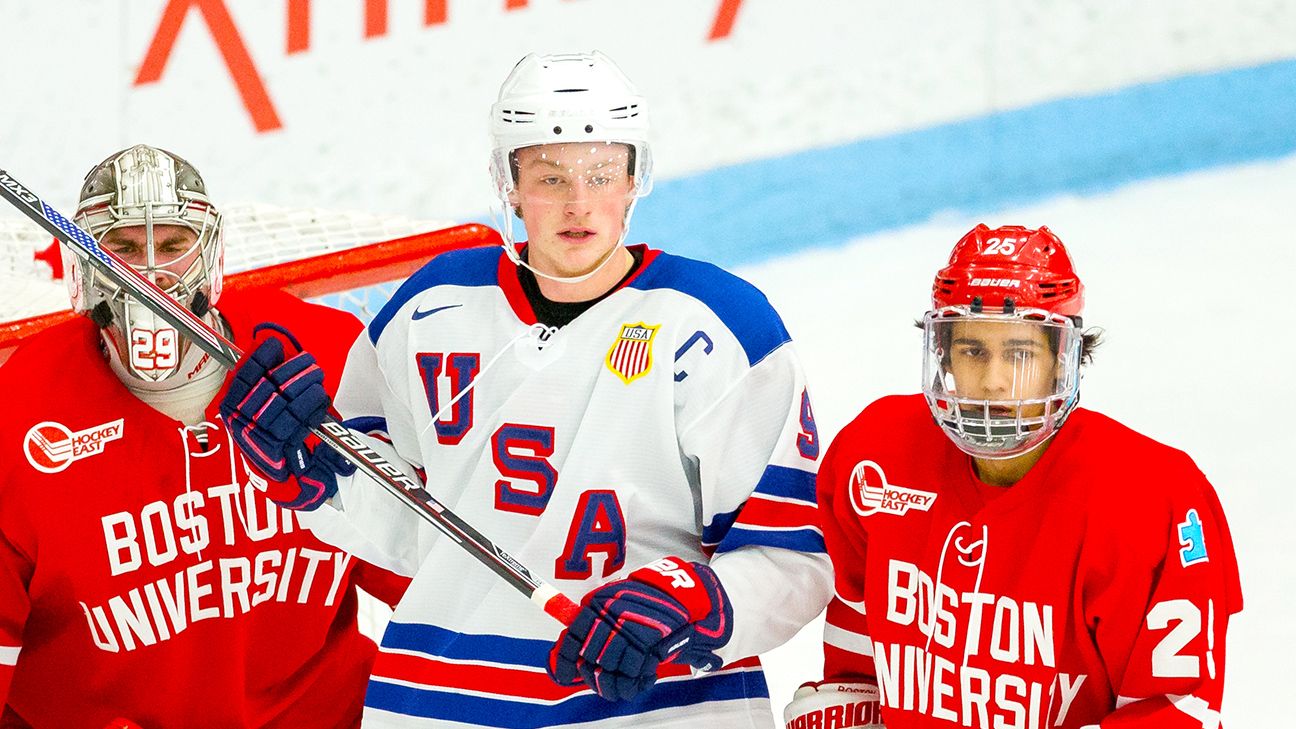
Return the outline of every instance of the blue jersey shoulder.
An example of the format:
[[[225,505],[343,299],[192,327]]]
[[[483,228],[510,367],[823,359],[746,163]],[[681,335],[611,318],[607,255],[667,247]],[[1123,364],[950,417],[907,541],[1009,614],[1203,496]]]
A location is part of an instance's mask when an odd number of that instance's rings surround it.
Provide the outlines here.
[[[497,245],[444,252],[435,256],[401,285],[396,292],[369,325],[368,335],[372,342],[376,343],[382,332],[402,306],[419,293],[439,285],[451,285],[473,287],[497,285],[499,257],[504,253]]]
[[[661,252],[645,270],[627,286],[642,290],[667,289],[676,290],[697,300],[711,310],[735,336],[746,353],[749,365],[754,365],[791,339],[782,321],[762,292],[750,283],[712,264]]]

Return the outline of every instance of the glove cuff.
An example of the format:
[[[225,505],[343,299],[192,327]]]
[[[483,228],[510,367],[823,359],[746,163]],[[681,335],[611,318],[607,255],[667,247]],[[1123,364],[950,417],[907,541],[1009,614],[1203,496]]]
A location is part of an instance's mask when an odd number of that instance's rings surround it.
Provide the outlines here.
[[[882,721],[879,689],[875,683],[865,680],[848,679],[844,681],[823,681],[803,684],[795,693],[793,701],[783,710],[784,725],[789,729],[812,729],[837,725],[855,727],[859,729],[885,729]]]

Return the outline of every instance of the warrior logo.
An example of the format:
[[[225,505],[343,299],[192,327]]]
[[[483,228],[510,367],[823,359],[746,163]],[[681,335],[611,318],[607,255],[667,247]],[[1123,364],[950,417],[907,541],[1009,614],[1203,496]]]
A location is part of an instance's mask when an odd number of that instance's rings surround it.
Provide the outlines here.
[[[849,491],[852,507],[860,517],[867,517],[879,512],[901,516],[911,509],[928,511],[937,496],[935,493],[896,486],[888,483],[881,467],[872,461],[865,460],[858,463],[852,471],[849,484]]]
[[[661,325],[650,325],[640,322],[636,324],[623,324],[617,339],[607,354],[606,366],[627,385],[648,373],[652,365],[652,342]]]
[[[46,473],[58,473],[67,468],[72,462],[102,453],[107,442],[122,438],[124,419],[116,420],[80,431],[74,432],[60,423],[49,421],[41,422],[29,429],[24,439],[24,452],[29,463],[37,470]]]

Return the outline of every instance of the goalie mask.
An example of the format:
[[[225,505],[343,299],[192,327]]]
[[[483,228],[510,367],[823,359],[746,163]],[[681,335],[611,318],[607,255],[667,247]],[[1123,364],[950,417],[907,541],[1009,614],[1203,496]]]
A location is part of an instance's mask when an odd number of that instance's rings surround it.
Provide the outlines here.
[[[220,215],[209,202],[203,181],[194,167],[184,160],[159,148],[138,145],[111,155],[87,174],[80,193],[75,222],[94,236],[105,250],[112,252],[198,316],[204,316],[221,295],[223,252]],[[64,266],[74,311],[88,314],[102,329],[115,361],[126,373],[145,382],[159,382],[175,374],[193,348],[176,330],[64,246]]]
[[[644,100],[622,71],[605,55],[597,51],[587,53],[525,56],[504,82],[491,112],[491,171],[499,206],[497,216],[505,249],[511,260],[541,276],[564,283],[581,282],[599,270],[623,243],[636,199],[650,193],[652,160],[648,144],[648,122]],[[575,203],[614,204],[624,213],[619,231],[615,231],[593,270],[579,276],[557,277],[537,271],[520,259],[515,246],[520,210],[540,210]]]
[[[937,423],[960,449],[977,458],[1004,459],[1022,455],[1048,441],[1078,404],[1082,342],[1083,289],[1062,242],[1045,227],[1035,230],[1015,226],[992,229],[980,224],[956,245],[947,266],[936,275],[931,310],[924,316],[924,394]]]

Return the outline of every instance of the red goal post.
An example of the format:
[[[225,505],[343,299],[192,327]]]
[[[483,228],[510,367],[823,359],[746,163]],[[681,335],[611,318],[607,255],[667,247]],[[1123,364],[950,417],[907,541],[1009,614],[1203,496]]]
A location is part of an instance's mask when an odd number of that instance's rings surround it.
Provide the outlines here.
[[[226,291],[271,286],[303,298],[350,311],[366,321],[373,317],[402,281],[437,254],[450,250],[500,244],[498,233],[484,225],[470,224],[447,227],[438,223],[356,213],[288,209],[259,206],[233,206],[226,211]],[[54,258],[49,236],[24,220],[5,218],[0,219],[0,365],[28,338],[46,328],[76,316],[67,310],[67,294],[50,261]],[[33,309],[44,312],[29,315]]]

